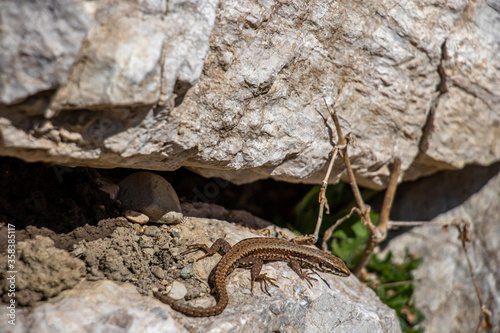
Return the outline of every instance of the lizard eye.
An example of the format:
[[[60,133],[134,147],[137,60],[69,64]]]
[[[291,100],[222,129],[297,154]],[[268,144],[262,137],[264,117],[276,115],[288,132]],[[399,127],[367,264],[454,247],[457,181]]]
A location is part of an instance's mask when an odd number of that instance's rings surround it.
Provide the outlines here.
[[[328,268],[327,262],[326,264],[323,260],[322,262],[319,262],[319,269],[323,271],[329,271],[329,266]]]

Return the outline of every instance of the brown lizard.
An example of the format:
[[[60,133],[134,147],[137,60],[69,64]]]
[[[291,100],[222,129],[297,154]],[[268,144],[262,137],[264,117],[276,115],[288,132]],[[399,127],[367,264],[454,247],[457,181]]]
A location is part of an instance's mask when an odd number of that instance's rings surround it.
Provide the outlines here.
[[[237,266],[251,267],[251,290],[255,281],[264,283],[264,289],[268,295],[267,283],[277,286],[274,279],[260,273],[264,261],[286,261],[294,272],[308,283],[311,284],[310,280],[316,280],[310,276],[312,272],[303,272],[303,268],[309,269],[313,272],[320,271],[346,277],[352,274],[341,259],[327,252],[314,248],[304,246],[292,241],[270,238],[249,238],[241,241],[232,247],[228,242],[221,238],[216,241],[210,248],[202,244],[191,245],[183,254],[200,250],[207,253],[198,260],[219,252],[223,256],[215,268],[213,277],[217,303],[213,306],[205,308],[195,307],[174,300],[158,292],[152,294],[161,301],[169,305],[174,309],[189,316],[200,317],[214,316],[220,314],[228,304],[228,295],[226,287],[227,277]]]

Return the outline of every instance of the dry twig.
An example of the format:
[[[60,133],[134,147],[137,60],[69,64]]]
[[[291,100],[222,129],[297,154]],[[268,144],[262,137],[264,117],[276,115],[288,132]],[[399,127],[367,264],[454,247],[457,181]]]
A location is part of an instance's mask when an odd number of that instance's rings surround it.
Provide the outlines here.
[[[320,209],[315,231],[312,239],[316,242],[322,221],[324,208],[329,214],[329,209],[326,197],[326,189],[335,158],[338,154],[343,158],[350,185],[354,195],[357,206],[352,208],[349,214],[338,220],[333,226],[326,230],[323,238],[322,249],[327,250],[327,243],[336,227],[350,217],[355,212],[359,215],[369,232],[369,240],[364,251],[352,272],[359,278],[362,275],[363,269],[376,246],[386,238],[388,229],[395,228],[402,226],[404,227],[415,226],[424,224],[429,225],[439,225],[446,229],[449,226],[456,226],[459,232],[459,235],[466,258],[471,276],[479,302],[483,319],[480,325],[485,329],[492,329],[492,315],[490,310],[486,307],[481,294],[467,249],[466,243],[471,241],[469,232],[470,224],[462,219],[458,219],[447,222],[411,222],[389,221],[389,217],[394,197],[401,168],[401,162],[397,157],[393,163],[389,183],[385,194],[381,212],[380,214],[378,226],[373,225],[370,216],[370,207],[363,202],[350,162],[347,151],[349,140],[343,135],[338,118],[335,111],[332,112],[325,101],[326,106],[334,122],[338,138],[338,143],[332,150],[330,163],[325,177],[323,181],[319,197]]]
[[[339,120],[335,111],[331,111],[325,100],[325,104],[334,123],[336,129],[338,142],[332,151],[332,156],[327,173],[323,181],[319,197],[320,207],[315,231],[313,237],[317,239],[323,216],[323,212],[326,206],[328,214],[328,205],[326,197],[326,190],[334,160],[338,153],[342,158],[345,164],[350,186],[355,198],[356,205],[347,216],[340,219],[331,227],[326,231],[323,240],[322,249],[326,251],[326,245],[336,227],[351,216],[355,212],[360,216],[364,224],[369,231],[370,239],[363,253],[361,258],[354,269],[354,274],[358,276],[376,246],[385,239],[387,233],[389,214],[397,185],[401,164],[399,159],[394,160],[393,169],[381,212],[380,222],[378,227],[373,224],[370,217],[370,207],[364,203],[356,181],[348,155],[348,151],[349,139],[342,132]]]
[[[317,241],[321,225],[323,217],[323,213],[326,208],[326,214],[329,214],[329,208],[328,203],[326,197],[326,191],[328,183],[328,180],[330,176],[334,161],[338,153],[337,145],[332,150],[329,166],[327,172],[323,181],[322,180],[322,185],[319,196],[319,200],[320,206],[315,230],[313,236]]]
[[[459,218],[451,221],[438,221],[434,222],[416,221],[407,222],[397,221],[392,221],[388,222],[389,228],[404,227],[411,227],[423,225],[433,225],[440,226],[444,229],[446,229],[450,226],[455,226],[459,233],[458,239],[460,240],[462,245],[475,290],[479,301],[482,320],[478,326],[482,326],[485,329],[492,329],[492,314],[485,304],[481,293],[479,287],[467,247],[467,243],[471,241],[470,236],[470,223]]]
[[[380,216],[378,226],[374,226],[369,216],[368,219],[370,226],[367,225],[369,233],[369,242],[353,270],[354,274],[359,277],[362,270],[368,261],[376,246],[386,238],[387,234],[389,215],[392,206],[393,200],[397,186],[397,182],[401,168],[401,162],[397,157],[393,164],[389,183],[385,194]]]

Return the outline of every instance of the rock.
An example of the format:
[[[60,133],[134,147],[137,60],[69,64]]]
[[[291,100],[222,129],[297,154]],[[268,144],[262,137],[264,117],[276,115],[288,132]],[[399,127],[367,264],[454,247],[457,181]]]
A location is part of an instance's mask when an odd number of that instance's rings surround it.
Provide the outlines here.
[[[0,285],[2,293],[2,300],[8,303],[9,280],[6,279],[13,274],[8,271],[15,271],[15,290],[17,305],[33,305],[38,301],[47,299],[56,296],[64,290],[72,288],[82,279],[85,274],[85,262],[75,258],[69,253],[65,251],[54,247],[54,243],[50,238],[42,236],[36,236],[35,239],[17,243],[15,267],[11,268],[7,266],[8,261],[6,255],[0,257],[0,272],[1,278]]]
[[[118,185],[107,179],[101,177],[95,180],[98,185],[100,190],[108,194],[110,198],[110,199],[115,200],[117,199],[120,189]]]
[[[2,69],[0,76],[0,104],[15,104],[40,93],[37,97],[26,103],[32,107],[27,109],[33,114],[41,114],[49,101],[42,102],[47,96],[43,91],[50,92],[65,84],[70,73],[82,43],[89,30],[95,22],[95,5],[90,6],[78,1],[66,2],[57,6],[50,6],[42,1],[25,2],[21,3],[14,0],[6,0],[1,3],[1,22],[2,37],[1,48],[7,51],[0,54],[0,65]]]
[[[124,214],[124,217],[129,221],[141,224],[145,224],[149,221],[149,217],[145,214],[131,210],[126,210]]]
[[[498,293],[500,264],[500,224],[497,219],[500,214],[500,163],[487,167],[472,166],[460,171],[444,172],[422,180],[401,186],[398,190],[391,218],[395,220],[412,221],[450,221],[457,218],[465,219],[471,223],[471,242],[467,246],[481,294],[493,316],[493,326],[497,325],[500,314],[500,294]],[[449,332],[475,332],[481,318],[479,304],[464,252],[455,227],[450,227],[445,231],[439,226],[423,226],[411,228],[411,230],[392,239],[387,248],[393,252],[395,258],[401,260],[407,248],[411,254],[423,257],[423,262],[415,272],[416,284],[414,295],[415,304],[425,314],[426,318],[422,324],[426,332],[441,332],[444,326]]]
[[[149,172],[137,172],[128,176],[119,183],[120,189],[119,198],[122,202],[124,208],[141,212],[147,215],[152,222],[169,223],[180,223],[181,209],[179,200],[175,191],[169,183],[162,177],[156,174]]]
[[[492,6],[489,1],[480,1],[473,7],[467,7],[460,23],[456,24],[443,42],[440,69],[442,78],[440,86],[441,94],[437,100],[437,106],[431,110],[422,140],[420,154],[415,162],[415,166],[429,170],[463,168],[467,165],[476,164],[487,166],[499,160],[500,150],[498,143],[498,135],[500,127],[500,91],[497,87],[500,81],[500,61],[497,56],[500,45],[500,26],[498,19],[500,15],[498,4]]]
[[[181,282],[175,281],[174,281],[168,294],[169,297],[175,300],[179,300],[183,298],[187,294],[187,290],[185,286]]]
[[[182,223],[183,221],[183,214],[178,212],[172,211],[170,211],[161,216],[161,218],[157,221],[158,223],[171,224],[175,224]]]
[[[0,321],[0,331],[17,333],[30,332],[50,333],[55,332],[143,332],[150,331],[167,333],[182,332],[187,332],[181,325],[176,322],[168,312],[167,306],[155,300],[151,297],[145,297],[140,295],[131,284],[125,284],[119,285],[110,281],[89,282],[85,281],[72,290],[65,291],[55,298],[32,309],[30,313],[23,312],[18,310],[18,326],[7,326],[6,320]],[[5,307],[1,306],[0,311],[4,318]]]
[[[165,276],[164,272],[162,268],[158,266],[154,266],[151,268],[151,272],[159,279],[163,279]]]
[[[188,265],[181,269],[180,274],[181,278],[186,279],[191,278],[194,274],[194,272],[192,266]]]
[[[160,228],[159,228],[155,226],[148,226],[144,227],[144,235],[152,237],[155,237],[159,235],[161,231]]]
[[[145,235],[141,235],[143,236],[140,236],[139,245],[142,248],[153,248],[154,246],[154,242],[152,238]]]
[[[183,165],[207,177],[216,176],[240,184],[266,178],[293,182],[318,183],[322,180],[335,136],[324,123],[332,124],[325,109],[325,103],[336,108],[345,134],[351,131],[358,144],[349,151],[359,184],[375,188],[385,187],[389,171],[388,165],[398,156],[402,161],[403,179],[410,180],[444,169],[459,168],[472,164],[489,165],[500,160],[500,149],[496,139],[500,126],[500,68],[498,28],[500,12],[486,1],[471,2],[463,0],[422,4],[418,1],[373,3],[346,1],[332,4],[323,0],[255,3],[247,0],[203,0],[193,7],[184,1],[96,2],[85,6],[78,2],[64,3],[54,9],[41,0],[21,4],[11,0],[2,2],[2,32],[0,66],[7,69],[0,74],[0,155],[73,166],[122,167],[173,171]],[[329,182],[336,182],[342,175],[344,164],[336,162]]]
[[[353,277],[343,278],[321,273],[332,289],[319,279],[310,287],[283,262],[265,264],[262,271],[276,279],[279,286],[270,288],[271,297],[264,293],[256,286],[253,293],[250,292],[250,272],[246,269],[237,269],[228,277],[229,304],[221,315],[204,319],[185,317],[152,297],[140,297],[136,291],[148,296],[153,291],[159,291],[177,299],[189,298],[191,304],[206,306],[213,304],[214,300],[212,296],[193,298],[207,291],[208,275],[220,258],[218,254],[195,262],[191,265],[195,277],[183,279],[175,267],[184,268],[183,261],[189,262],[200,257],[203,253],[195,253],[180,257],[170,255],[173,251],[182,252],[190,245],[197,243],[210,245],[215,239],[226,236],[231,245],[244,238],[257,236],[246,228],[223,221],[186,217],[186,222],[174,226],[180,236],[173,245],[170,226],[162,226],[157,236],[149,236],[139,230],[131,222],[124,226],[117,226],[109,236],[91,241],[82,241],[78,252],[87,266],[87,280],[107,278],[116,281],[131,281],[134,287],[127,283],[119,285],[110,281],[86,282],[32,309],[27,313],[19,312],[18,332],[32,331],[36,328],[37,332],[56,331],[83,330],[108,331],[112,325],[135,331],[143,329],[141,324],[150,325],[153,329],[162,323],[167,326],[171,314],[192,332],[206,332],[217,330],[224,332],[242,331],[261,332],[267,329],[271,331],[328,332],[337,331],[399,332],[399,325],[394,311],[383,305],[373,292]],[[152,248],[141,248],[142,243],[152,244]],[[4,315],[7,307],[0,307],[0,315]],[[5,324],[2,320],[0,327],[1,332]],[[166,275],[162,280],[160,270]],[[171,289],[165,287],[170,281]],[[126,320],[124,325],[120,319]]]
[[[204,319],[188,317],[177,314],[178,321],[195,332],[205,332],[216,330],[223,332],[233,332],[245,329],[251,332],[273,331],[282,332],[355,332],[359,331],[376,332],[400,332],[399,324],[394,311],[381,303],[373,291],[358,281],[355,277],[343,278],[325,274],[320,275],[331,286],[331,290],[322,280],[314,281],[311,288],[301,279],[283,262],[264,264],[263,272],[278,280],[279,288],[270,288],[271,297],[261,291],[256,285],[252,295],[250,291],[250,273],[248,269],[237,269],[228,277],[229,304],[221,315]],[[200,243],[210,245],[216,239],[225,235],[231,245],[244,238],[256,236],[243,227],[221,221],[186,217],[186,222],[175,226],[179,233],[184,244]],[[218,254],[195,262],[192,266],[197,280],[207,281],[210,272],[219,259]],[[189,300],[189,304],[197,306],[209,306],[215,303],[211,296]],[[201,252],[186,255],[187,260],[200,258]]]
[[[242,210],[228,210],[219,205],[200,202],[183,202],[181,205],[183,213],[187,216],[206,218],[224,220],[229,222],[240,223],[251,229],[262,229],[273,225],[269,222],[250,213]]]

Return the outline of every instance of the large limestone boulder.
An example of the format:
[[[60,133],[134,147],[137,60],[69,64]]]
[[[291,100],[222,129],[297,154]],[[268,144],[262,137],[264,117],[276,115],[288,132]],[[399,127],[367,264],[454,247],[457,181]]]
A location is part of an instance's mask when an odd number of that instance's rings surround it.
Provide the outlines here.
[[[405,179],[414,179],[442,169],[462,168],[470,164],[489,165],[500,159],[499,135],[500,131],[500,42],[499,9],[485,0],[433,3],[391,1],[371,3],[351,1],[270,1],[264,2],[225,0],[174,1],[148,0],[137,2],[73,0],[52,4],[39,0],[27,2],[8,0],[0,3],[0,155],[17,157],[29,161],[45,161],[73,166],[117,167],[170,170],[185,166],[205,176],[218,176],[240,184],[268,177],[293,182],[317,182],[322,177],[335,136],[324,122],[331,124],[324,102],[338,111],[344,131],[354,134],[357,143],[351,152],[353,167],[361,184],[376,188],[385,186],[390,162],[397,156],[402,160]],[[337,180],[343,169],[342,163],[336,163],[331,181]]]

